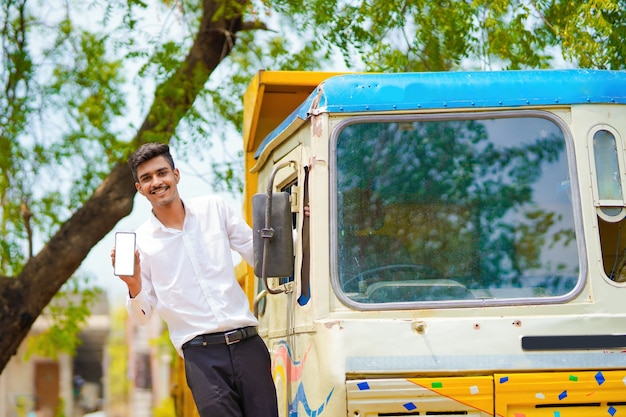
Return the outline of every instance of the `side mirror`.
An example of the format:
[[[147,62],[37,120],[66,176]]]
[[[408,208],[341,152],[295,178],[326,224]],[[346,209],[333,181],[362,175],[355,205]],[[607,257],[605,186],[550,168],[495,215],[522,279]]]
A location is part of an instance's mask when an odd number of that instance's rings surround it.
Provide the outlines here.
[[[256,276],[263,278],[267,291],[272,294],[283,291],[270,289],[266,281],[267,277],[288,277],[293,275],[294,267],[292,216],[289,198],[289,194],[285,192],[280,192],[269,195],[260,193],[253,196],[252,200],[254,267],[254,272]],[[268,198],[272,198],[270,204],[268,208]]]

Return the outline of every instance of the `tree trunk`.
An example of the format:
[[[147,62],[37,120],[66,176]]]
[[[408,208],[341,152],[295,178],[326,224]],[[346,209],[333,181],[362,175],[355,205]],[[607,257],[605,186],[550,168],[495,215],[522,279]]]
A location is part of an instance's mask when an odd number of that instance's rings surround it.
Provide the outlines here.
[[[110,174],[84,205],[71,216],[38,254],[29,260],[18,277],[0,277],[0,373],[26,336],[32,324],[59,289],[77,269],[93,247],[124,217],[131,212],[136,191],[130,170],[125,161],[120,161],[113,168]],[[133,142],[137,147],[143,143],[157,141],[167,143],[179,122],[191,108],[197,95],[204,87],[210,75],[217,66],[231,51],[235,41],[235,36],[242,26],[241,12],[224,18],[221,0],[204,0],[203,5],[203,16],[196,38],[185,60],[174,74],[156,89],[152,106]],[[238,10],[243,10],[244,0],[238,0]]]

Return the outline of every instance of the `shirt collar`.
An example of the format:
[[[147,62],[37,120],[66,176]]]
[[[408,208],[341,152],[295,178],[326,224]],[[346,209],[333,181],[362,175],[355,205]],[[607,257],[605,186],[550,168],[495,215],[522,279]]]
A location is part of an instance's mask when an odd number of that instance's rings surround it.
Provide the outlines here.
[[[165,227],[161,222],[156,216],[152,210],[150,210],[150,214],[149,223],[153,232],[159,231],[159,230],[171,233],[172,229]],[[185,211],[185,223],[188,217],[191,213],[189,208],[187,204],[181,199],[182,204]]]

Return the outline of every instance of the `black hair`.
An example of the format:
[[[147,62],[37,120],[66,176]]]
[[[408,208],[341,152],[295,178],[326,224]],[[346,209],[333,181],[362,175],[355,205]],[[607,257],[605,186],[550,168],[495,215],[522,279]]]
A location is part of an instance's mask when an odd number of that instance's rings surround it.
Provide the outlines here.
[[[175,169],[174,161],[167,144],[159,143],[146,143],[136,150],[128,159],[128,164],[130,167],[135,182],[138,182],[137,171],[139,165],[158,156],[164,156],[172,169]]]

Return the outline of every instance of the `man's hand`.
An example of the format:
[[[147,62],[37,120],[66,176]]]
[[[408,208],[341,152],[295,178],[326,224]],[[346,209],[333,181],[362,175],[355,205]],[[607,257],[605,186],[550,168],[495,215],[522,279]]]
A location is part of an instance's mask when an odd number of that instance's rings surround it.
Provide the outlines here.
[[[142,286],[141,281],[140,264],[140,260],[139,251],[135,249],[135,271],[134,275],[130,276],[119,276],[120,279],[125,282],[128,288],[130,297],[133,298],[141,292]],[[110,254],[111,258],[112,266],[115,265],[115,248],[113,248]]]

